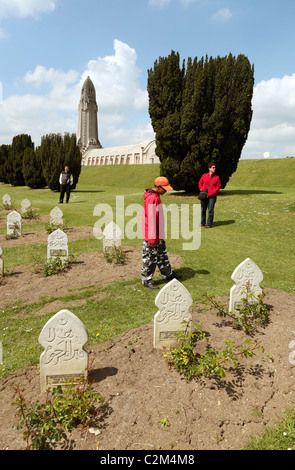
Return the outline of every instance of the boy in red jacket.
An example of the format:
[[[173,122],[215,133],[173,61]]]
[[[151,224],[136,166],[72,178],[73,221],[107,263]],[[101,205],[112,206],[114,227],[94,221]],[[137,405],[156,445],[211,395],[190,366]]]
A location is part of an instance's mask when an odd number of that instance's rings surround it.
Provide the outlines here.
[[[216,165],[213,163],[209,163],[208,166],[209,172],[202,175],[198,185],[200,191],[204,191],[207,187],[208,195],[207,199],[201,199],[201,225],[205,228],[210,228],[213,226],[214,210],[215,202],[216,204],[217,194],[221,187],[221,182],[219,176],[215,175],[216,169]],[[207,225],[206,222],[206,213],[208,207],[208,212]]]
[[[143,253],[142,257],[143,263],[141,274],[142,286],[152,289],[160,288],[153,282],[153,276],[157,265],[164,279],[169,281],[175,278],[181,278],[173,272],[168,258],[166,246],[164,238],[164,215],[160,196],[173,189],[169,184],[167,178],[163,177],[158,177],[154,182],[154,189],[148,188],[144,194],[144,203],[142,215],[143,243]]]

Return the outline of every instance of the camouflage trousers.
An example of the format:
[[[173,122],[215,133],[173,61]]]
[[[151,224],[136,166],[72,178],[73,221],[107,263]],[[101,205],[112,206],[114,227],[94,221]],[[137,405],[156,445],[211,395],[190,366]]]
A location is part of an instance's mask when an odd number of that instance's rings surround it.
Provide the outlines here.
[[[166,245],[164,240],[160,240],[155,247],[146,241],[143,242],[143,249],[142,258],[143,264],[141,274],[142,284],[144,281],[148,281],[152,279],[155,272],[157,265],[164,279],[169,278],[173,274],[170,263],[168,258]]]

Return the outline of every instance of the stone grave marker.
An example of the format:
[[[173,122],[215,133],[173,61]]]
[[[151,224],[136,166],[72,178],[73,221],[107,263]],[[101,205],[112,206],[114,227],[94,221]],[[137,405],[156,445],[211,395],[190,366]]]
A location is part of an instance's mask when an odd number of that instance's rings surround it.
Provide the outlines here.
[[[58,207],[57,206],[51,210],[50,215],[50,223],[54,225],[64,226],[63,225],[63,214],[62,210]]]
[[[32,207],[31,203],[29,199],[25,198],[21,203],[21,213],[23,214],[27,212],[27,211],[32,209]]]
[[[257,301],[249,296],[250,293],[257,297],[262,294],[262,288],[259,286],[263,279],[263,275],[260,269],[250,258],[246,258],[244,261],[237,266],[232,275],[231,279],[236,283],[231,287],[230,292],[229,311],[231,312],[238,311],[242,304],[242,299],[246,298],[247,287],[248,285],[248,290],[249,304],[257,303]]]
[[[47,258],[48,260],[56,257],[60,257],[64,261],[68,261],[69,256],[68,245],[68,238],[66,234],[60,229],[53,231],[48,237],[47,254]]]
[[[17,237],[21,236],[22,232],[22,218],[20,214],[16,211],[11,211],[7,216],[7,235],[11,236],[12,235],[16,237]]]
[[[163,287],[156,297],[155,303],[159,310],[154,318],[154,348],[176,347],[178,343],[175,333],[179,331],[191,330],[191,323],[192,317],[190,312],[190,308],[193,302],[191,295],[179,280],[173,279]],[[183,322],[188,322],[187,324]]]
[[[44,326],[39,337],[39,343],[45,348],[40,357],[40,377],[41,391],[44,392],[49,388],[55,387],[59,385],[65,385],[67,381],[74,381],[87,376],[88,362],[88,353],[83,347],[88,339],[88,332],[85,326],[78,317],[68,310],[64,309],[54,315]]]
[[[3,209],[10,210],[12,209],[12,203],[11,198],[9,194],[5,194],[2,199],[3,205]]]
[[[122,233],[120,227],[116,224],[114,222],[110,222],[105,228],[103,232],[104,237],[103,240],[103,250],[109,250],[115,247],[117,248],[121,246],[121,237]]]
[[[2,247],[0,245],[0,277],[3,277],[4,275],[4,261],[2,257],[3,251]]]

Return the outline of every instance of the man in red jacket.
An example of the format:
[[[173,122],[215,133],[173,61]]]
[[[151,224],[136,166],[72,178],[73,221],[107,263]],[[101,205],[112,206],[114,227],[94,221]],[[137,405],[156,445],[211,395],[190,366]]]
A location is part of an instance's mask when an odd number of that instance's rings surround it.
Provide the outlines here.
[[[142,285],[151,289],[156,289],[160,288],[153,282],[153,276],[157,265],[164,279],[169,281],[175,278],[179,279],[182,276],[177,276],[172,270],[168,257],[165,241],[164,224],[164,214],[160,196],[173,189],[169,184],[167,178],[163,177],[158,177],[154,182],[154,188],[145,189],[144,197],[144,204],[142,214],[143,244],[143,253],[142,258],[143,264],[141,274]]]
[[[215,175],[216,169],[216,165],[213,163],[209,163],[208,166],[209,172],[202,175],[198,185],[200,191],[204,191],[207,187],[208,195],[207,199],[201,199],[201,225],[205,228],[210,228],[213,226],[214,210],[215,205],[217,197],[217,194],[221,187],[221,182],[219,176]],[[206,222],[206,213],[208,207],[208,212],[207,225]]]

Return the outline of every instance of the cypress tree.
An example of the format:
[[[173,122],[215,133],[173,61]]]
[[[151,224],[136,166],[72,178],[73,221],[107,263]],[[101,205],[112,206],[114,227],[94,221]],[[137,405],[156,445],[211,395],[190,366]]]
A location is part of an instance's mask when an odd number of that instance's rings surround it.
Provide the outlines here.
[[[71,189],[74,189],[78,181],[81,170],[81,157],[80,150],[76,143],[76,135],[66,133],[63,138],[60,134],[52,134],[41,137],[41,145],[38,151],[40,158],[42,167],[43,175],[47,185],[51,190],[56,191],[60,190],[59,180],[59,176],[65,165],[68,165],[73,176],[74,183]]]
[[[9,183],[8,178],[8,167],[7,169],[9,157],[10,147],[9,145],[1,145],[0,148],[0,182],[7,183],[5,184]]]
[[[245,56],[240,55],[236,58],[231,55],[225,57],[193,59],[189,58],[186,66],[179,67],[179,55],[172,51],[171,55],[166,59],[161,58],[148,73],[149,110],[153,127],[156,135],[157,146],[156,150],[161,162],[161,173],[168,178],[172,186],[178,190],[196,191],[198,182],[201,176],[207,169],[207,164],[213,160],[217,165],[217,172],[224,188],[230,177],[236,169],[242,150],[247,138],[252,117],[251,103],[253,94],[254,78],[254,69]],[[166,66],[172,63],[173,67]]]
[[[34,145],[29,135],[24,134],[14,137],[13,139],[10,151],[9,150],[6,171],[8,171],[7,176],[8,181],[11,185],[16,186],[25,186],[25,182],[22,169],[23,169],[23,161],[24,153],[27,148],[32,148]]]
[[[61,134],[48,134],[41,138],[41,144],[38,150],[38,154],[40,157],[43,175],[47,185],[51,190],[55,191],[59,191],[59,177],[63,163],[63,140]]]
[[[44,179],[43,174],[41,163],[41,161],[38,149],[37,148],[35,152],[34,146],[29,148],[25,149],[23,160],[23,174],[26,185],[32,189],[37,189],[44,188],[46,185],[45,177]]]
[[[64,161],[64,165],[68,165],[70,169],[70,172],[73,176],[73,184],[71,189],[75,189],[81,172],[81,153],[79,148],[77,144],[76,134],[65,134],[64,139],[64,150],[65,156]]]

